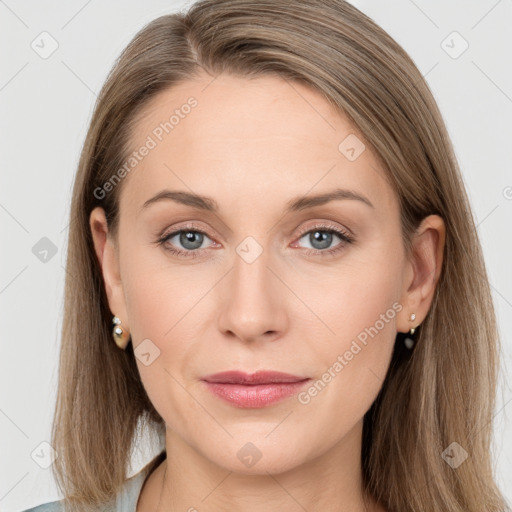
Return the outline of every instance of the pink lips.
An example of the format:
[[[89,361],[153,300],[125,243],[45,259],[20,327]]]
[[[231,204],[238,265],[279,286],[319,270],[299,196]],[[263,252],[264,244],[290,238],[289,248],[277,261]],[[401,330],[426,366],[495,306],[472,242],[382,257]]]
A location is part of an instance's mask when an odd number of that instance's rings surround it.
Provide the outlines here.
[[[286,373],[270,371],[259,371],[253,374],[249,374],[239,371],[228,371],[207,376],[202,379],[213,394],[239,408],[260,408],[270,405],[294,394],[310,380],[310,378],[297,376]]]

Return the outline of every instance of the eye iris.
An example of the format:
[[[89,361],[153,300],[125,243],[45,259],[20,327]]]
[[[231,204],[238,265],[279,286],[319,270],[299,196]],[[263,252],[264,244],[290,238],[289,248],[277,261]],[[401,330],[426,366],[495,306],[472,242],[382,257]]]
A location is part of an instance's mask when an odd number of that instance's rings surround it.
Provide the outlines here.
[[[180,234],[180,238],[179,240],[182,245],[187,249],[193,250],[198,248],[202,245],[203,239],[203,235],[200,233],[192,231],[185,231]],[[188,245],[188,244],[192,243],[192,246]],[[194,238],[196,240],[194,243]]]
[[[324,249],[329,247],[332,242],[332,233],[325,231],[315,231],[310,234],[310,241],[312,245],[315,249]],[[320,242],[320,246],[315,246],[315,242]]]

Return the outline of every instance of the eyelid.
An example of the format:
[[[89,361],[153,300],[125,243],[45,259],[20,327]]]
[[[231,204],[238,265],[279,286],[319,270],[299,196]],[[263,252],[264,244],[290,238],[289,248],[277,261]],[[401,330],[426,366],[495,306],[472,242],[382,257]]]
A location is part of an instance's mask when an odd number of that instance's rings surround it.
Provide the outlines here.
[[[317,229],[340,231],[350,237],[354,238],[354,235],[350,229],[336,225],[328,221],[313,222],[313,223],[300,228],[298,234],[299,238],[312,230]],[[207,236],[211,239],[214,239],[207,231],[197,225],[192,221],[188,221],[182,225],[179,224],[171,229],[165,228],[158,236],[159,238],[168,237],[185,230],[192,230],[203,234]]]
[[[167,238],[171,236],[171,235],[175,235],[183,231],[188,231],[186,230],[197,232],[205,235],[209,238],[213,240],[213,237],[209,235],[209,233],[204,229],[200,227],[193,222],[189,221],[182,225],[178,224],[177,226],[173,226],[172,228],[168,228],[164,229],[158,237],[160,238]]]
[[[319,221],[319,222],[300,228],[299,233],[299,237],[301,237],[305,234],[309,233],[310,231],[319,230],[331,231],[340,232],[349,239],[354,240],[355,236],[351,230],[345,227],[340,226],[335,224],[328,221]]]
[[[356,239],[351,230],[347,228],[339,226],[329,221],[311,221],[313,223],[300,228],[297,236],[292,243],[295,244],[305,235],[316,230],[333,232],[340,238],[341,242],[333,248],[324,250],[316,249],[303,248],[304,253],[310,255],[319,255],[326,256],[337,253],[338,247],[354,243]],[[183,225],[178,224],[171,229],[164,229],[156,242],[164,246],[169,239],[184,231],[193,231],[206,236],[214,243],[209,247],[192,250],[188,250],[166,247],[167,250],[178,255],[186,255],[186,257],[196,257],[204,253],[207,248],[218,248],[220,245],[207,231],[201,228],[192,221],[188,221]]]

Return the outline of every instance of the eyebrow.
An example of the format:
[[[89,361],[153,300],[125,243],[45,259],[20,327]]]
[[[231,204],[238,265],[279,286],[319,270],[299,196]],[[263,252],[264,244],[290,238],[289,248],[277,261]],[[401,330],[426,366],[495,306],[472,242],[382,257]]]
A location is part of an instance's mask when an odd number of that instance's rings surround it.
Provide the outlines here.
[[[362,195],[352,190],[340,189],[339,188],[326,193],[295,198],[286,203],[286,213],[291,212],[298,211],[317,206],[323,205],[334,200],[354,200],[359,201],[372,208],[375,208],[369,199]],[[141,211],[153,204],[165,200],[170,200],[174,202],[207,211],[216,212],[219,210],[218,205],[214,199],[193,193],[182,191],[173,191],[165,189],[161,191],[146,201],[141,208]]]

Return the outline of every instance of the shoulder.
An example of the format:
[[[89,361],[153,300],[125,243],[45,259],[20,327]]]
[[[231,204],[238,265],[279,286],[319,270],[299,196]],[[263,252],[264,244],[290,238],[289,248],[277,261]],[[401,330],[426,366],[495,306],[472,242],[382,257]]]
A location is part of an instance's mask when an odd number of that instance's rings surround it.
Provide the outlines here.
[[[66,510],[64,503],[65,500],[61,499],[63,500],[59,500],[46,503],[37,506],[23,511],[21,512],[66,512],[67,508]],[[100,510],[98,507],[98,512],[106,512],[114,509],[107,508],[109,509],[101,508]]]
[[[125,483],[119,493],[114,499],[114,503],[110,502],[107,507],[107,510],[112,510],[126,512],[130,512],[135,511],[135,506],[143,484],[146,473],[146,471],[141,471],[141,472],[126,480]],[[25,510],[21,512],[65,512],[64,500],[59,500],[42,504],[32,508]],[[105,512],[105,508],[98,509],[98,512]]]
[[[138,499],[145,481],[148,476],[166,457],[166,450],[161,452],[142,468],[138,473],[127,479],[119,493],[114,500],[115,503],[109,503],[106,510],[103,506],[99,512],[104,512],[112,510],[123,512],[135,512]],[[22,511],[25,512],[65,512],[64,499],[56,501],[50,502]]]
[[[26,510],[22,512],[63,512],[64,510],[62,503],[62,500],[58,500],[60,501],[55,501],[46,503]]]

